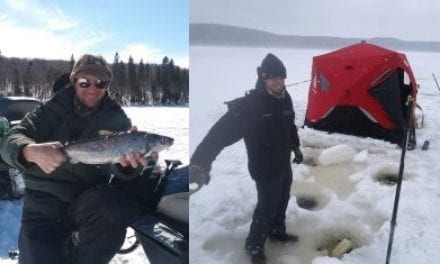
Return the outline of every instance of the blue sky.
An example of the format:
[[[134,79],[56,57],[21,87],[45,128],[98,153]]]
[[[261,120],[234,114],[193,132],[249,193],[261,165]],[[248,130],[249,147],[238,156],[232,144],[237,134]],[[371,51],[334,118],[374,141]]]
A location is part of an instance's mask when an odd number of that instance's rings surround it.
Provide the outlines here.
[[[80,0],[51,1],[47,0],[0,0],[0,50],[3,56],[13,57],[60,59],[69,60],[72,52],[76,58],[85,53],[101,54],[111,63],[117,50],[122,58],[126,63],[130,54],[137,63],[141,59],[149,63],[160,63],[165,55],[172,58],[177,65],[188,68],[189,62],[188,35],[188,0]]]

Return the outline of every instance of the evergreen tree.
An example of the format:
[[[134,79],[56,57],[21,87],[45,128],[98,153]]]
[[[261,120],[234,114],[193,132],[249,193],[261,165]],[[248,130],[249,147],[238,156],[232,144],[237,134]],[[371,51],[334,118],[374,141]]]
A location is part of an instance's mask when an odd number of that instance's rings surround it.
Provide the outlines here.
[[[59,68],[55,68],[49,67],[49,69],[46,76],[46,82],[42,96],[43,97],[39,99],[45,99],[50,98],[50,97],[52,93],[52,88],[56,79],[57,79],[63,74],[63,70],[58,67]]]
[[[181,73],[182,77],[181,79],[182,89],[182,100],[183,102],[188,104],[189,102],[189,71],[186,69],[182,69]]]
[[[72,70],[75,63],[74,56],[72,53],[70,60],[70,66],[69,71],[73,71]]]
[[[155,104],[159,103],[161,98],[160,99],[161,94],[160,93],[160,89],[159,85],[161,81],[161,66],[160,66],[156,64],[154,65],[152,65],[152,72],[153,70],[154,74],[152,74],[151,88],[151,92],[152,96],[153,104]]]
[[[33,62],[31,61],[29,61],[25,74],[23,78],[24,91],[24,95],[29,97],[33,95],[31,93],[30,91],[30,87],[32,79],[31,70],[32,70]]]
[[[162,60],[162,64],[160,70],[160,82],[159,82],[161,90],[160,92],[161,94],[161,98],[160,100],[161,104],[168,104],[170,101],[171,97],[170,84],[171,84],[170,77],[170,67],[169,63],[170,63],[169,59],[166,55]]]
[[[158,104],[156,103],[160,102],[160,91],[159,87],[158,82],[157,83],[156,81],[152,83],[152,85],[151,89],[153,105]]]
[[[21,96],[22,94],[22,92],[20,86],[20,80],[19,73],[17,69],[18,68],[14,68],[14,88],[13,95],[16,96]]]
[[[147,103],[148,103],[148,98],[146,94],[146,83],[145,70],[145,66],[143,62],[143,59],[141,59],[139,65],[137,77],[138,77],[138,81],[140,96],[140,100],[143,105]]]
[[[114,60],[112,66],[113,79],[110,85],[109,90],[110,95],[119,103],[122,103],[122,91],[121,93],[122,88],[120,85],[120,81],[121,75],[119,72],[119,56],[118,52],[116,52],[114,58]]]
[[[49,67],[49,69],[46,75],[45,82],[44,86],[43,87],[42,98],[46,98],[47,91],[50,89],[51,85],[53,72],[53,68],[51,67]]]
[[[140,96],[141,98],[140,92],[136,71],[136,66],[133,59],[131,55],[129,56],[128,69],[128,77],[131,95],[130,100],[132,104],[136,104],[140,102]]]
[[[153,104],[155,104],[156,100],[155,101],[156,96],[155,92],[157,91],[155,89],[153,92],[153,86],[158,82],[157,65],[155,64],[147,64],[145,68],[146,74],[146,78],[147,88],[146,93],[148,94],[149,102]]]
[[[122,59],[118,64],[117,70],[117,74],[119,75],[118,79],[117,79],[118,93],[120,93],[120,98],[119,102],[122,103],[124,103],[124,98],[126,98],[128,96],[126,92],[126,78],[127,80],[126,73],[126,68],[124,63]]]
[[[170,101],[174,104],[179,104],[179,103],[181,96],[181,84],[180,71],[179,67],[174,65],[174,62],[172,58],[169,63],[168,67],[170,83]]]

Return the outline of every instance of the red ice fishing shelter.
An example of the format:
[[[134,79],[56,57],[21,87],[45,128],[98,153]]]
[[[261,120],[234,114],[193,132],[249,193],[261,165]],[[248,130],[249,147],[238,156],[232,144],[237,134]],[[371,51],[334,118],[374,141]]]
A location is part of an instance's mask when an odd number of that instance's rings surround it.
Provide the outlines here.
[[[382,139],[395,143],[402,142],[405,126],[407,126],[409,109],[406,104],[408,96],[412,95],[415,101],[417,90],[416,80],[405,55],[401,53],[363,42],[325,54],[313,57],[312,73],[305,120],[305,125],[317,129],[332,132],[336,132],[364,137],[370,137]]]

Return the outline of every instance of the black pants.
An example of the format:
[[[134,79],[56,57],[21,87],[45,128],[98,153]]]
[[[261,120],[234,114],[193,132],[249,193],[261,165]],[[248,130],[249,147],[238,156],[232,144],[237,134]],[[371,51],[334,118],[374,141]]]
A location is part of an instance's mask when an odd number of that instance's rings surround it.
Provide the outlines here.
[[[26,190],[25,194],[22,221],[19,238],[20,264],[35,264],[68,263],[95,264],[108,263],[123,243],[127,226],[140,215],[140,210],[138,204],[130,199],[124,192],[110,185],[101,185],[88,190],[78,197],[72,204],[64,203],[50,193],[40,191]]]
[[[264,177],[253,177],[256,183],[258,198],[257,204],[253,214],[252,221],[248,237],[247,238],[245,247],[247,251],[251,251],[264,248],[264,244],[269,234],[277,232],[286,232],[286,227],[285,223],[286,215],[286,211],[290,196],[290,190],[292,182],[292,176],[291,172],[287,172],[277,175],[263,175]]]

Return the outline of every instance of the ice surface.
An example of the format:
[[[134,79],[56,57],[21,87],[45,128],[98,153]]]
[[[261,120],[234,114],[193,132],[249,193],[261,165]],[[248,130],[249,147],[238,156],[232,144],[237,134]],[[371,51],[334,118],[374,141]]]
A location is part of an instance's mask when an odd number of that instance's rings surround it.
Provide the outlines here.
[[[292,166],[294,180],[291,199],[287,211],[287,230],[299,235],[299,242],[293,245],[281,245],[269,242],[265,244],[269,263],[304,264],[361,264],[384,263],[385,259],[396,185],[384,185],[376,181],[377,176],[384,173],[398,173],[401,151],[397,146],[380,140],[329,133],[301,127],[299,133],[306,163]],[[416,150],[406,152],[405,169],[394,241],[391,263],[408,264],[419,263],[440,264],[440,176],[440,164],[438,160],[440,153],[440,94],[432,78],[432,71],[440,76],[440,53],[405,52],[420,85],[417,101],[423,108],[425,121],[423,129],[417,130],[418,143],[427,139],[432,142],[429,151],[421,151],[419,145]],[[241,141],[222,151],[213,164],[210,184],[192,196],[190,202],[190,264],[214,263],[221,264],[241,264],[249,261],[243,249],[256,200],[255,184],[248,175],[245,145]],[[271,52],[280,57],[287,67],[287,84],[310,79],[312,57],[328,52],[323,50],[191,46],[190,93],[191,98],[190,125],[190,154],[195,148],[209,129],[226,110],[224,102],[244,95],[245,91],[253,88],[256,78],[256,68],[267,53]],[[350,236],[358,246],[340,259],[327,257],[325,252],[315,249],[319,244],[336,235]],[[308,82],[287,88],[292,97],[296,115],[296,123],[299,128],[303,123],[308,95]],[[334,163],[324,166],[319,164],[318,159],[322,152],[344,144],[356,152],[346,156],[343,162],[337,162],[331,157],[323,159]],[[297,207],[295,194],[313,195],[322,205],[314,210],[307,210]]]

